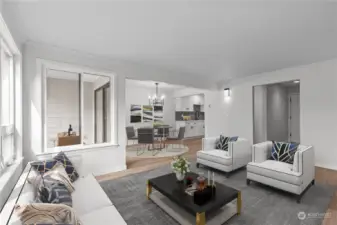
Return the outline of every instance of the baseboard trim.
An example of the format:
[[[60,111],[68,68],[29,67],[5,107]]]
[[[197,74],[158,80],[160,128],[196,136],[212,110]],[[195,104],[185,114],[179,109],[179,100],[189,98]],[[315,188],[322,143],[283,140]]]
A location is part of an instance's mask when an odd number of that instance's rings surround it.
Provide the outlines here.
[[[332,170],[337,171],[337,166],[327,166],[319,164],[315,164],[315,167],[319,167],[320,168]]]

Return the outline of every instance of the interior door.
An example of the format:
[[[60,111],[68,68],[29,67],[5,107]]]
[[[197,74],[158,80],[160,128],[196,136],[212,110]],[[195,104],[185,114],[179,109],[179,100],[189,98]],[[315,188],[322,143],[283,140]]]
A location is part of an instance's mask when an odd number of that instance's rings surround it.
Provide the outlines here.
[[[291,94],[289,97],[289,141],[294,142],[300,143],[300,95],[298,94]]]

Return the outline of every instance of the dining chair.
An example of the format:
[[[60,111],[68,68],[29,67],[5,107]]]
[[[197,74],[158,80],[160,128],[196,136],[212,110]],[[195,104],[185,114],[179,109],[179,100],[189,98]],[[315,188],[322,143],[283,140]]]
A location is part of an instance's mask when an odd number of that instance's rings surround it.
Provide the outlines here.
[[[179,130],[178,135],[175,137],[168,137],[167,140],[172,141],[180,141],[180,143],[178,144],[176,144],[184,147],[184,139],[185,131],[185,127],[180,127]],[[176,149],[174,147],[174,144],[172,144],[172,149]]]
[[[154,129],[152,128],[139,128],[138,131],[138,143],[144,146],[145,144],[145,148],[141,149],[144,150],[141,152],[137,147],[137,155],[142,154],[144,153],[146,149],[149,151],[153,151],[152,154],[153,156],[157,154],[158,154],[159,151],[156,150],[161,150],[161,148],[156,148],[154,142]],[[152,149],[151,147],[152,145]]]
[[[131,140],[131,142],[132,140],[134,145],[134,142],[138,140],[138,138],[135,133],[135,130],[133,126],[128,126],[126,127],[127,141]]]

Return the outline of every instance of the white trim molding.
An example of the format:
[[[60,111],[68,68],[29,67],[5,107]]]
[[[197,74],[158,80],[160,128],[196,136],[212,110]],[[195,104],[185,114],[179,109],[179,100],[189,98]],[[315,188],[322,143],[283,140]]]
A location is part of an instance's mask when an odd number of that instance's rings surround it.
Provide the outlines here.
[[[110,95],[111,102],[110,106],[111,120],[111,142],[106,145],[117,146],[118,144],[118,132],[117,127],[118,125],[117,120],[118,122],[117,107],[118,103],[117,90],[118,85],[117,83],[116,74],[112,72],[103,70],[93,69],[89,67],[76,65],[36,58],[37,73],[38,77],[41,77],[41,111],[42,109],[41,127],[42,131],[41,152],[35,152],[35,154],[47,153],[52,151],[47,150],[47,114],[46,110],[47,102],[47,74],[48,70],[55,70],[68,72],[82,74],[89,74],[108,77],[110,78],[111,88],[111,97]],[[70,149],[75,150],[100,147],[100,144],[93,144],[89,146],[83,145],[82,144]],[[65,149],[63,148],[54,148],[57,149]],[[80,105],[83,107],[83,104]],[[83,113],[83,110],[80,111]]]

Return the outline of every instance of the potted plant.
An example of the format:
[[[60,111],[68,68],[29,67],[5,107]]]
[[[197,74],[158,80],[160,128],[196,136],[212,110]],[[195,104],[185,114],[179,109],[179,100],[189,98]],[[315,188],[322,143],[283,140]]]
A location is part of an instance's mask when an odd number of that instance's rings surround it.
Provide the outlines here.
[[[190,164],[184,157],[180,156],[176,156],[178,157],[174,157],[172,163],[171,161],[171,166],[173,170],[173,171],[176,175],[178,181],[183,181],[186,173],[190,171],[189,166],[190,168]]]

